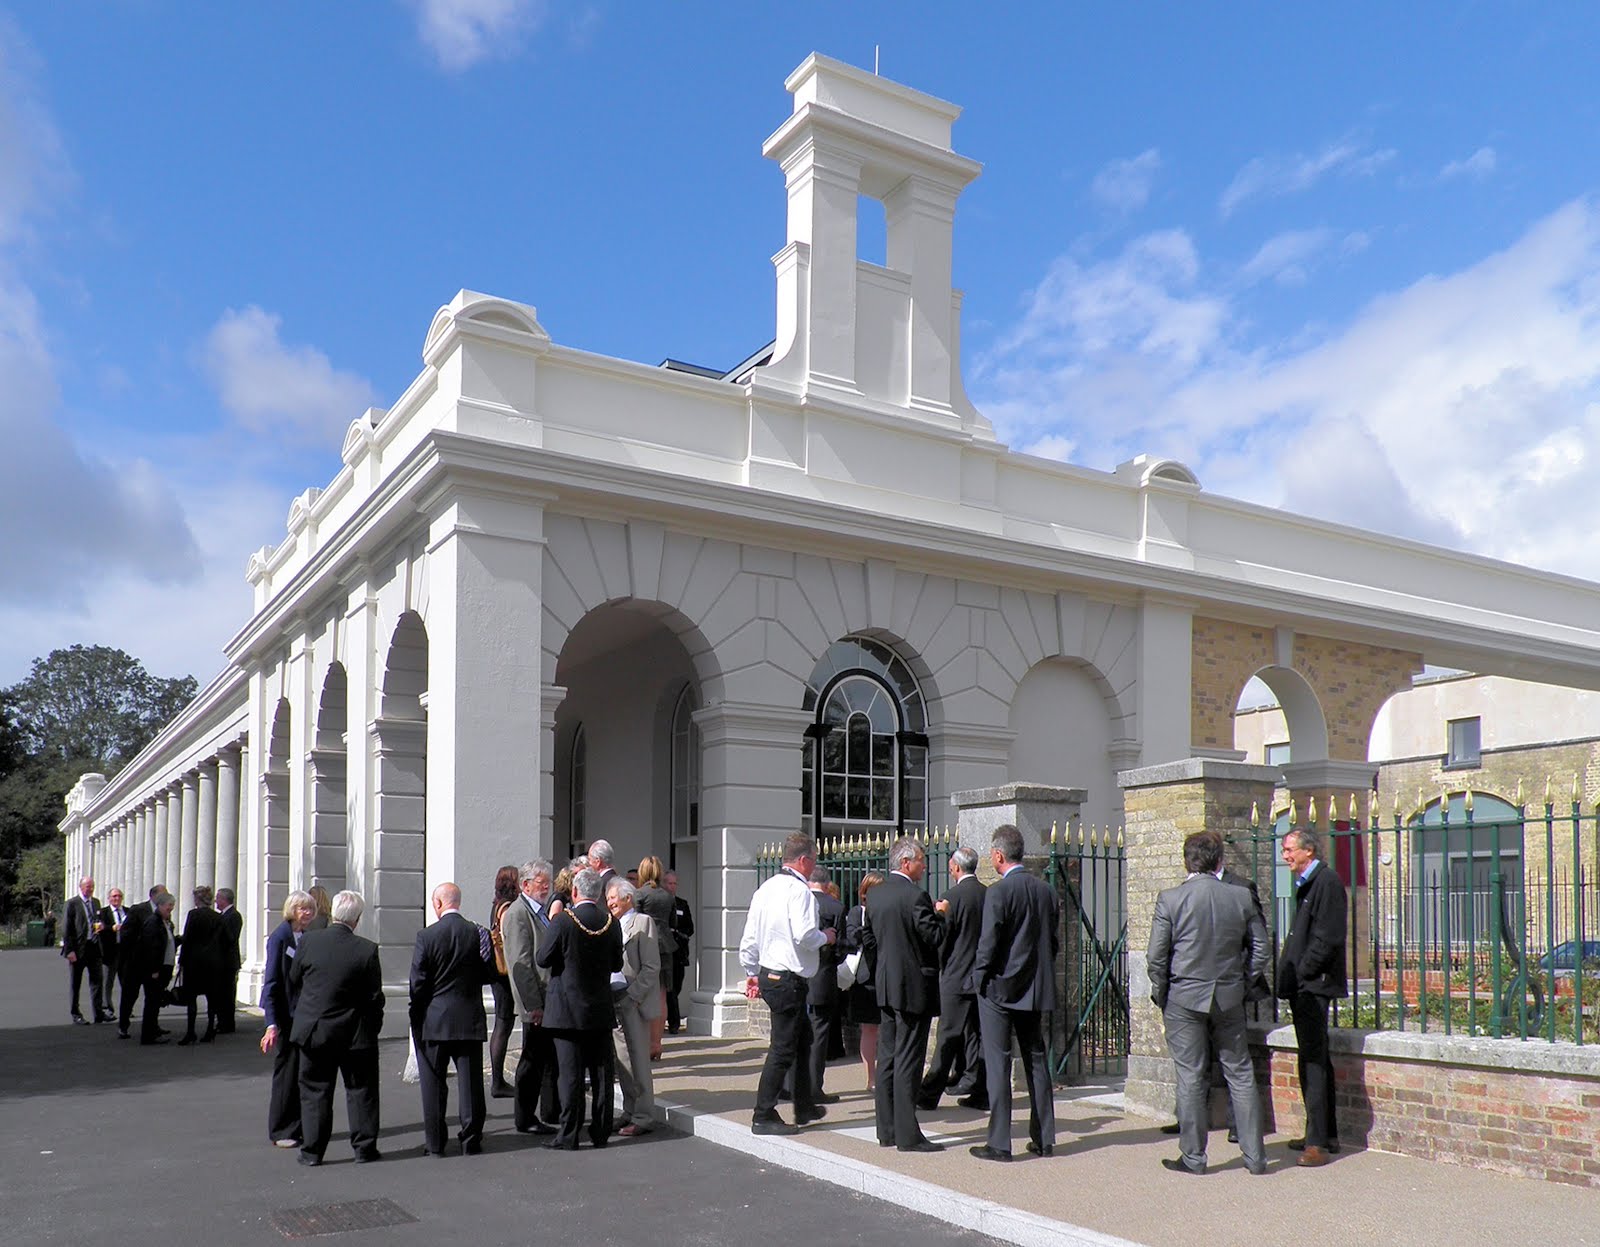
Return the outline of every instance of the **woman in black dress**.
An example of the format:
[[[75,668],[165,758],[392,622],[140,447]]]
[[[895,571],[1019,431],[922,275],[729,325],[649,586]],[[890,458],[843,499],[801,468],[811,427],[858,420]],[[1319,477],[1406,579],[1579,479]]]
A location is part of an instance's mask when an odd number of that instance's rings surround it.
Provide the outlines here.
[[[207,1027],[198,1042],[212,1042],[216,1034],[217,994],[224,975],[223,920],[212,906],[213,893],[211,887],[202,885],[193,890],[193,907],[186,916],[178,953],[178,964],[181,970],[187,1014],[187,1029],[179,1045],[191,1045],[197,1042],[196,1029],[198,997],[203,993],[206,997]]]
[[[511,1098],[515,1092],[504,1076],[504,1064],[515,1017],[515,1006],[504,961],[500,938],[501,920],[505,911],[519,896],[518,871],[515,866],[507,865],[498,869],[494,882],[494,897],[489,928],[494,949],[496,972],[490,983],[494,1002],[494,1022],[489,1041],[490,1069],[491,1078],[489,1092],[492,1098]]]
[[[885,881],[884,874],[874,871],[864,876],[858,890],[858,904],[846,914],[844,946],[847,954],[861,952],[861,956],[855,981],[845,997],[844,1019],[857,1025],[860,1033],[860,1054],[866,1070],[866,1088],[870,1093],[875,1087],[879,1021],[880,1013],[875,990],[876,945],[866,927],[864,904],[866,896],[872,888]]]

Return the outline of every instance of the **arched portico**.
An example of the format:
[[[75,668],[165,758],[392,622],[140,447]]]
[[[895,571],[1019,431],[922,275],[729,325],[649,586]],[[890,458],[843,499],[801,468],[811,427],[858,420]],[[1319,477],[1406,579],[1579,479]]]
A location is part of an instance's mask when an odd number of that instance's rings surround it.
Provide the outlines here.
[[[280,699],[276,704],[269,732],[265,766],[261,776],[262,855],[261,863],[263,931],[271,931],[282,918],[282,908],[290,890],[290,740],[292,709],[287,699]]]
[[[347,774],[348,681],[344,666],[336,661],[328,666],[319,697],[312,747],[307,757],[310,798],[310,820],[308,881],[326,889],[331,895],[345,888],[350,874],[349,865]]]
[[[371,894],[368,898],[373,920],[366,933],[379,943],[385,983],[399,983],[407,978],[416,933],[424,924],[427,743],[426,709],[429,671],[428,635],[420,615],[409,610],[400,616],[389,640],[382,668],[378,716],[371,725],[374,787],[371,853]]]

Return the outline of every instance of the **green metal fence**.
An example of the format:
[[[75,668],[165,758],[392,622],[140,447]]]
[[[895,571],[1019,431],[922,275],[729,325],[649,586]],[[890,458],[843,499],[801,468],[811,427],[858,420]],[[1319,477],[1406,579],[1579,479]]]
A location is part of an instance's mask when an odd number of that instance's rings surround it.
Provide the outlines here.
[[[895,839],[856,835],[821,839],[818,846],[818,864],[827,868],[847,909],[858,903],[859,883],[871,872],[888,873],[889,849]],[[922,846],[928,860],[922,886],[934,900],[941,899],[948,887],[948,862],[957,844],[953,828],[947,827],[904,832]],[[758,886],[781,870],[781,844],[764,844],[755,861]]]
[[[1338,803],[1319,821],[1314,802],[1301,822],[1294,807],[1268,827],[1253,815],[1251,829],[1231,838],[1263,886],[1270,871],[1273,902],[1268,911],[1274,958],[1292,919],[1293,885],[1287,868],[1278,864],[1283,837],[1290,828],[1314,830],[1324,846],[1323,856],[1347,886],[1347,972],[1352,995],[1335,1003],[1334,1024],[1361,1028],[1588,1043],[1600,1041],[1600,939],[1596,868],[1600,846],[1600,806],[1585,814],[1575,796],[1559,811],[1547,793],[1542,810],[1529,811],[1518,793],[1514,817],[1477,821],[1471,794],[1444,795],[1426,814],[1403,819],[1396,808],[1387,826],[1360,827],[1356,818],[1337,818]],[[1358,809],[1353,796],[1345,812]]]
[[[1077,824],[1060,831],[1052,827],[1044,863],[1045,876],[1060,900],[1062,927],[1058,971],[1059,1008],[1050,1020],[1051,1068],[1056,1077],[1073,1084],[1093,1074],[1125,1073],[1129,1042],[1129,1011],[1125,893],[1125,858],[1121,831]]]

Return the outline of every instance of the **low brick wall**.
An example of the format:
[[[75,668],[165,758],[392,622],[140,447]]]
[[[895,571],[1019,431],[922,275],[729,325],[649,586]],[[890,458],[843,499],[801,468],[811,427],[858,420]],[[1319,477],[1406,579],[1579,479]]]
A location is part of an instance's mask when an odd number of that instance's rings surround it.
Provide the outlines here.
[[[1393,1032],[1371,1032],[1336,1028],[1329,1034],[1336,1074],[1339,1137],[1344,1144],[1577,1185],[1600,1187],[1600,1046]],[[1293,1027],[1251,1028],[1258,1070],[1269,1069],[1268,1127],[1287,1134],[1302,1134],[1304,1121]]]

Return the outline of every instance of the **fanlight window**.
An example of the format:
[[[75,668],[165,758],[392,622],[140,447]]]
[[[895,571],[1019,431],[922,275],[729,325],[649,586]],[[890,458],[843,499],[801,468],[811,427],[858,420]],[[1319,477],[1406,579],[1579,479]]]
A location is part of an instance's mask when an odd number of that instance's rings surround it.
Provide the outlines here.
[[[900,831],[925,829],[927,816],[927,755],[926,714],[922,694],[910,669],[886,647],[867,638],[851,637],[831,645],[809,679],[802,707],[814,715],[806,734],[803,769],[802,810],[815,835],[832,837],[844,834],[891,835]]]
[[[674,843],[696,840],[699,830],[701,741],[699,730],[692,717],[695,708],[695,699],[692,688],[686,685],[674,706],[671,731],[671,781],[672,785],[671,836]]]

